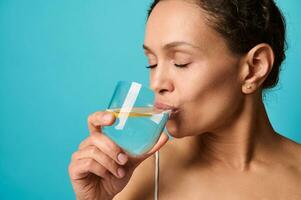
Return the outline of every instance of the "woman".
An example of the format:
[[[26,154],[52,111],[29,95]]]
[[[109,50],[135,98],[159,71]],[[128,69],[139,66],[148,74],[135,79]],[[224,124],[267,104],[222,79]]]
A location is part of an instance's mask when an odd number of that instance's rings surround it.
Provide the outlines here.
[[[78,151],[73,154],[69,169],[71,180],[77,199],[152,199],[153,182],[152,178],[153,162],[151,155],[160,149],[161,160],[160,187],[160,199],[174,200],[181,199],[301,199],[301,149],[300,145],[276,133],[270,123],[262,99],[262,94],[265,89],[274,87],[277,83],[280,66],[285,57],[285,29],[283,17],[275,4],[272,0],[247,0],[243,1],[231,0],[193,0],[162,0],[152,3],[146,27],[144,47],[150,66],[150,86],[155,91],[157,106],[170,107],[177,111],[166,125],[168,131],[175,139],[168,141],[167,134],[162,134],[156,146],[142,158],[136,159],[130,157],[100,131],[101,126],[112,125],[115,119],[110,113],[96,112],[89,117],[88,122],[91,135],[80,144]]]

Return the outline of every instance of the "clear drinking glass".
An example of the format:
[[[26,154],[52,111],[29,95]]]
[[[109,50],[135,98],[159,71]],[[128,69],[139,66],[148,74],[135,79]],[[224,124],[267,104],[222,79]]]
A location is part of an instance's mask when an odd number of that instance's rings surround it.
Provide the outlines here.
[[[161,111],[154,108],[154,100],[155,100],[153,91],[139,83],[135,82],[119,81],[117,84],[107,110],[114,113],[116,120],[112,126],[104,126],[103,129],[104,134],[111,138],[115,143],[132,156],[138,156],[143,154],[150,150],[157,142],[164,128],[169,116],[169,110]]]

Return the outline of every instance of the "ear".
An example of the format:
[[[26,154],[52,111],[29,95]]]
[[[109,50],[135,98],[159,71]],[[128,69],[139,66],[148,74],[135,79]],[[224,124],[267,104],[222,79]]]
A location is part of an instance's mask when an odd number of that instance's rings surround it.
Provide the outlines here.
[[[242,76],[242,92],[246,94],[250,94],[254,92],[259,88],[261,88],[261,86],[267,77],[271,70],[273,66],[274,60],[274,53],[272,49],[268,44],[263,43],[257,45],[250,50],[247,54],[242,65],[241,78]]]

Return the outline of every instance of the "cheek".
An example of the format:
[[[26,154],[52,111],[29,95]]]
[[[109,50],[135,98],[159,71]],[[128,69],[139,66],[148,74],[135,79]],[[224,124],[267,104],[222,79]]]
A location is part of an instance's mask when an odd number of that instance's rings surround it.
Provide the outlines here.
[[[207,67],[201,70],[194,71],[188,80],[186,76],[186,83],[182,85],[180,92],[182,110],[175,119],[170,121],[167,127],[171,134],[175,137],[182,137],[192,135],[196,135],[214,130],[226,123],[229,119],[233,118],[242,103],[242,95],[239,82],[237,78],[238,74],[236,68],[222,67],[217,68],[211,68]]]

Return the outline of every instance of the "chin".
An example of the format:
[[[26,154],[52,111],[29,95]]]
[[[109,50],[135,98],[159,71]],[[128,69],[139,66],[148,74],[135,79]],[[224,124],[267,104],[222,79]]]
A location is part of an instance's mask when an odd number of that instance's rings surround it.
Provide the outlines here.
[[[184,127],[180,125],[182,124],[178,122],[173,120],[171,120],[167,122],[166,127],[167,130],[170,135],[175,138],[182,138],[192,136],[197,136],[202,135],[206,133],[209,133],[203,129],[204,130],[200,130],[195,127]]]
[[[166,128],[168,132],[172,137],[177,138],[182,138],[188,136],[185,131],[181,130],[181,127],[178,126],[177,123],[176,123],[173,121],[168,121],[166,125]]]

